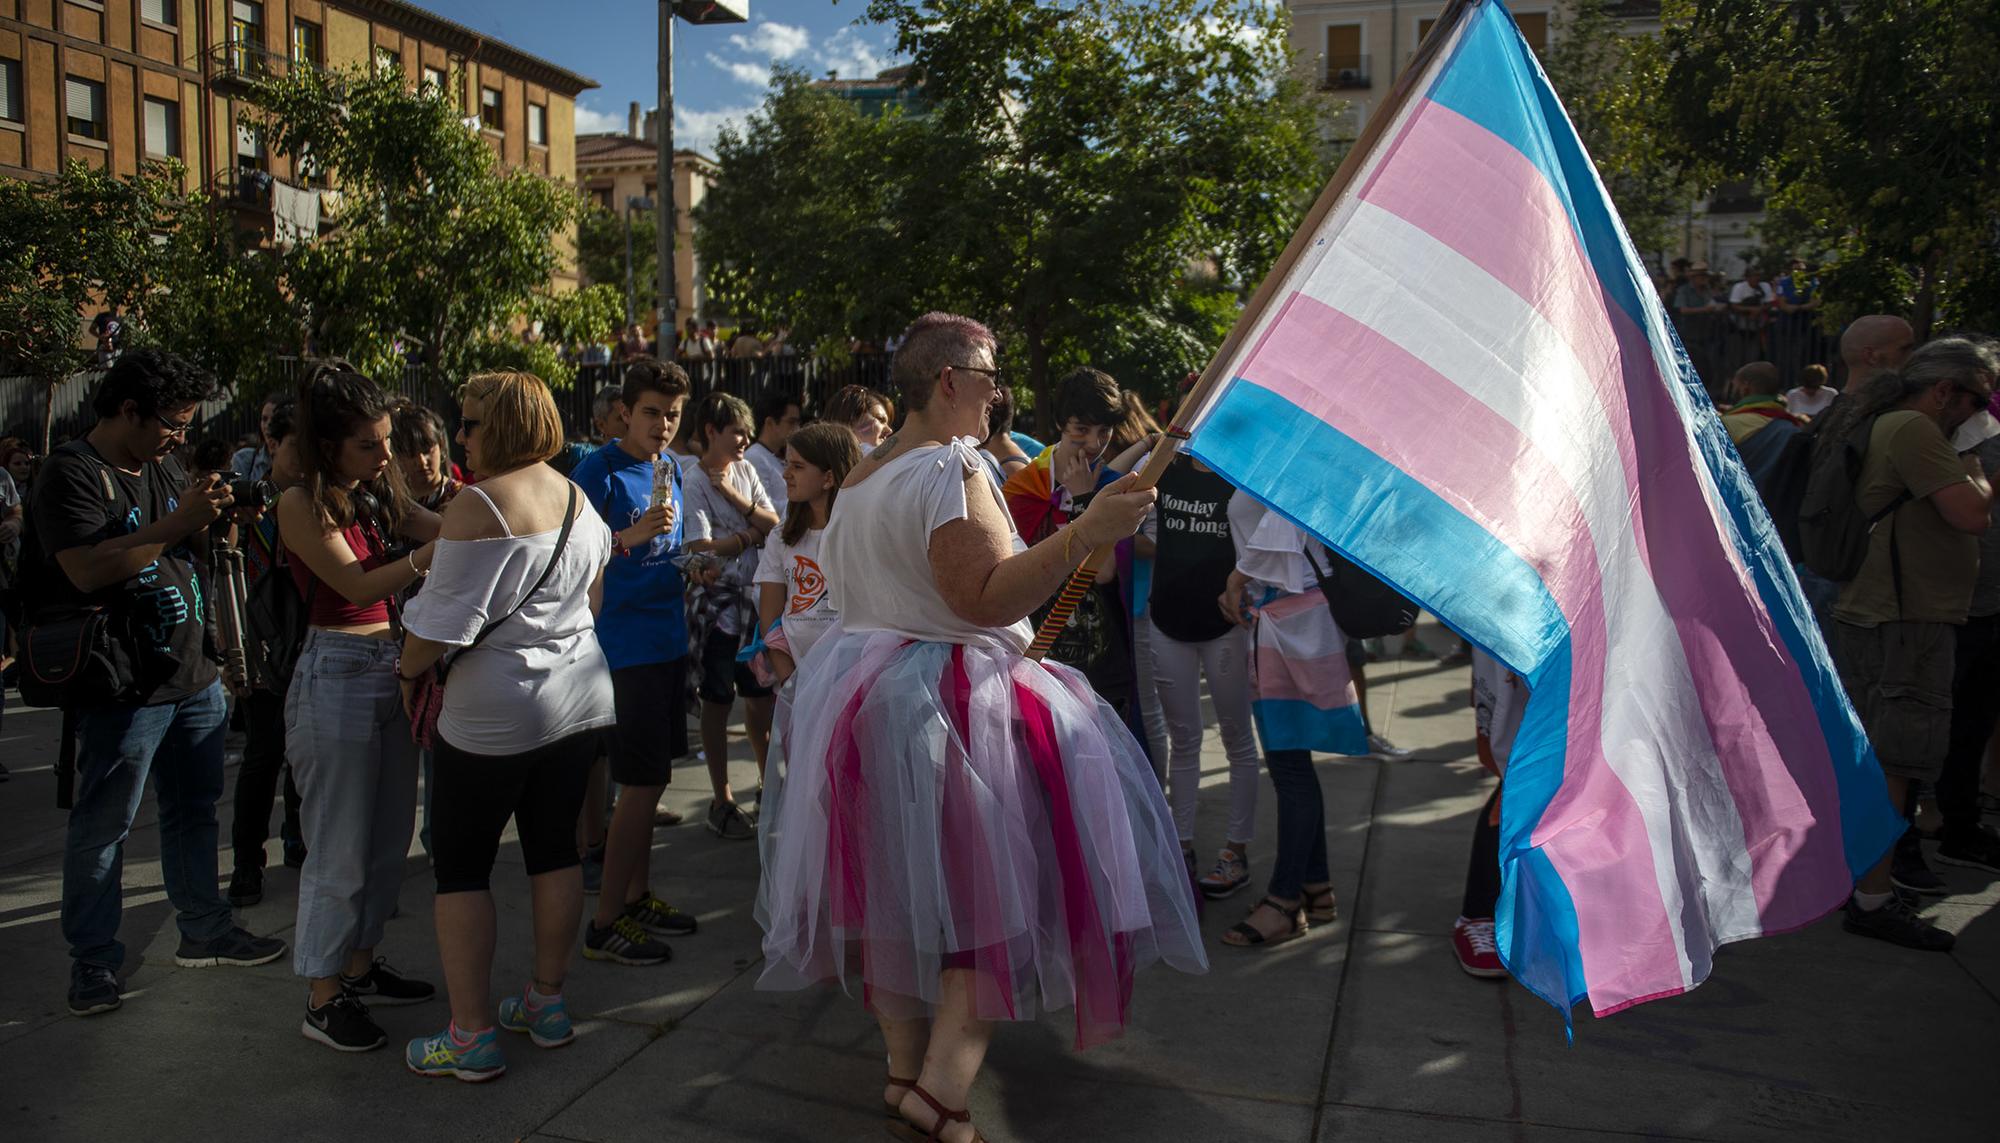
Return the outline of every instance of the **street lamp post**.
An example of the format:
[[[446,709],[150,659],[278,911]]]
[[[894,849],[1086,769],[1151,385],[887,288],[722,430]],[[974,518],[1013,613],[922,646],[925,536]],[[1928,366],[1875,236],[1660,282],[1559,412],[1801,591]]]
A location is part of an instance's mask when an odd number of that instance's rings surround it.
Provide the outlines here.
[[[659,0],[659,51],[658,70],[659,104],[656,136],[659,189],[655,197],[658,223],[657,249],[660,296],[658,342],[661,357],[668,358],[677,342],[677,296],[674,245],[677,235],[677,209],[673,162],[673,117],[672,62],[674,16],[678,16],[695,25],[743,23],[748,19],[749,0]]]

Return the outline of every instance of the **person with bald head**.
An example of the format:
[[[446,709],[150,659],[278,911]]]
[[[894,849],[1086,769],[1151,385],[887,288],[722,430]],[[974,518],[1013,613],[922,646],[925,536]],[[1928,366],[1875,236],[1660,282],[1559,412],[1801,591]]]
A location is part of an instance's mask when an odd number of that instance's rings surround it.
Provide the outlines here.
[[[1914,331],[1906,320],[1895,315],[1873,314],[1858,318],[1847,327],[1840,338],[1840,353],[1848,372],[1845,388],[1852,390],[1877,376],[1900,369],[1910,356],[1916,345]]]

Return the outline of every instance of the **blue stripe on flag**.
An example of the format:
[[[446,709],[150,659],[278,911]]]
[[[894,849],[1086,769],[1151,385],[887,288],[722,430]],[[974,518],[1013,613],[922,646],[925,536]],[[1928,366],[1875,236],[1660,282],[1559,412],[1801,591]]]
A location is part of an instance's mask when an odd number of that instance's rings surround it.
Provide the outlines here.
[[[1496,943],[1509,970],[1523,985],[1569,1017],[1570,1008],[1587,995],[1576,911],[1569,889],[1543,851],[1534,847],[1533,833],[1565,779],[1564,758],[1567,752],[1571,662],[1567,641],[1549,663],[1539,684],[1531,690],[1507,768],[1501,806],[1500,864],[1503,884],[1496,911]]]
[[[1469,617],[1461,632],[1534,685],[1545,660],[1569,638],[1567,622],[1535,569],[1499,540],[1417,481],[1322,420],[1256,383],[1238,377],[1225,388],[1190,444],[1192,453],[1237,485],[1436,614]],[[1268,494],[1280,480],[1284,489],[1327,489],[1323,495],[1288,497],[1289,504],[1273,504]]]
[[[1641,328],[1646,328],[1645,313],[1624,233],[1604,195],[1598,193],[1594,167],[1573,133],[1559,99],[1539,74],[1539,66],[1501,3],[1488,0],[1466,15],[1466,27],[1454,54],[1429,93],[1429,98],[1481,125],[1520,151],[1545,177],[1564,206],[1597,277],[1611,297]]]
[[[1329,709],[1317,707],[1302,699],[1258,699],[1253,704],[1253,715],[1259,740],[1265,750],[1305,750],[1361,757],[1369,753],[1366,727],[1358,706],[1353,705]]]

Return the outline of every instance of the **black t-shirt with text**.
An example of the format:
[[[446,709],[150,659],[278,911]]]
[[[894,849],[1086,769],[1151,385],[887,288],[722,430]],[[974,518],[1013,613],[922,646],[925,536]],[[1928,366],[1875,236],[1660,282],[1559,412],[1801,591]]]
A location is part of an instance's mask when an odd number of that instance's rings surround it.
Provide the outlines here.
[[[105,605],[120,619],[116,629],[131,634],[142,670],[142,687],[133,700],[146,705],[178,701],[200,692],[216,679],[216,669],[204,652],[205,609],[200,575],[190,547],[201,535],[174,546],[129,581],[88,594],[78,590],[54,559],[57,552],[93,545],[137,531],[174,511],[187,477],[172,456],[132,474],[110,465],[85,441],[78,440],[53,450],[33,486],[28,523],[42,561],[31,607],[57,603]]]
[[[1236,561],[1226,510],[1234,489],[1219,473],[1198,470],[1192,460],[1183,456],[1170,465],[1158,483],[1156,548],[1148,611],[1156,629],[1179,642],[1205,642],[1225,635],[1231,626],[1216,605]]]

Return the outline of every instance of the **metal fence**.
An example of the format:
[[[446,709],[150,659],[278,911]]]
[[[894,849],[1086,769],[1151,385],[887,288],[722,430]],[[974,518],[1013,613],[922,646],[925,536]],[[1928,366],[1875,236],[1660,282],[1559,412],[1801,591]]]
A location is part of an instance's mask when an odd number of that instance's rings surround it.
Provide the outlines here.
[[[810,415],[840,386],[859,383],[887,392],[888,356],[862,355],[837,362],[815,357],[782,356],[681,363],[689,373],[692,391],[689,405],[716,390],[732,393],[754,405],[761,397],[777,391],[800,396]],[[95,419],[89,403],[104,372],[92,369],[73,374],[51,391],[33,377],[0,376],[0,436],[20,436],[39,449],[45,413],[50,419],[52,441],[59,443],[88,431]],[[575,440],[589,437],[593,431],[592,400],[600,388],[618,383],[622,365],[580,365],[574,383],[553,390],[568,435]],[[261,401],[228,397],[205,403],[196,417],[201,427],[189,435],[189,444],[216,438],[232,441],[253,438],[258,431]],[[398,378],[377,380],[454,422],[458,412],[452,385],[428,381],[419,366],[406,366]],[[275,362],[282,389],[292,386],[313,361],[284,356]]]

